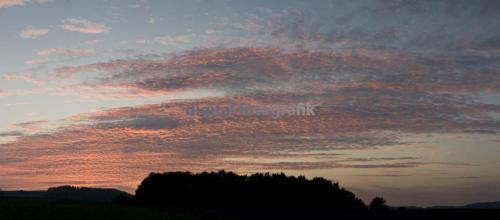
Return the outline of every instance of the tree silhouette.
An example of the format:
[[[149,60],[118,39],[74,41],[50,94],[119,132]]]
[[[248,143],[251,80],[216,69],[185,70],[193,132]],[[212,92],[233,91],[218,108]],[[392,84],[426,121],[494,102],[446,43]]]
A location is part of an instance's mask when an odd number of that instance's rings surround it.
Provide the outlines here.
[[[386,201],[384,198],[380,197],[374,197],[369,206],[369,210],[375,212],[383,212],[388,210],[389,208],[390,207],[386,205]]]
[[[323,208],[332,208],[346,210],[365,210],[365,204],[351,192],[339,187],[339,185],[323,178],[316,178],[309,180],[302,176],[297,177],[280,174],[259,173],[248,176],[242,176],[222,170],[217,172],[193,174],[186,172],[152,173],[142,181],[136,192],[136,201],[143,205],[167,207],[300,207]]]

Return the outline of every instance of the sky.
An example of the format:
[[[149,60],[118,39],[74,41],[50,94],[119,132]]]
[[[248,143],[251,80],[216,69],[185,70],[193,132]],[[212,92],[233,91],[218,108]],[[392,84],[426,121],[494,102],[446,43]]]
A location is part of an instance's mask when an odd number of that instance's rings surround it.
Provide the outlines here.
[[[500,2],[493,0],[435,0],[410,1],[388,0],[354,1],[342,0],[318,1],[238,0],[88,0],[0,0],[0,189],[40,189],[61,185],[111,187],[133,192],[142,179],[151,172],[184,171],[198,172],[224,169],[243,174],[258,172],[283,172],[289,175],[321,176],[339,183],[367,202],[375,196],[382,196],[392,205],[458,205],[476,202],[500,200],[500,120]],[[206,111],[217,108],[238,109],[247,108],[265,110],[273,114],[242,114],[237,110],[216,113]],[[301,104],[314,107],[307,115],[294,114]]]

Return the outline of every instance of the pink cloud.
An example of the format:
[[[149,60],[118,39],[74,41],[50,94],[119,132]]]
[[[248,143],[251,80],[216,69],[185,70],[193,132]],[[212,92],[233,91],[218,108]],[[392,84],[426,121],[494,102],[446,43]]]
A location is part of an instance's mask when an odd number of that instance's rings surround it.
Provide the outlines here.
[[[109,29],[105,24],[102,24],[88,20],[83,18],[78,17],[76,18],[68,18],[63,20],[61,25],[60,26],[62,29],[70,31],[83,33],[92,34],[105,33],[110,31],[110,27]]]
[[[194,35],[180,35],[174,36],[166,35],[164,36],[156,37],[154,40],[155,43],[157,43],[168,46],[175,46],[179,44],[186,43],[190,42]]]
[[[49,2],[49,0],[0,0],[0,8],[4,8],[16,6],[24,6],[29,3],[36,3],[41,4]]]
[[[43,36],[49,33],[49,29],[40,28],[35,28],[31,26],[27,26],[20,34],[20,37],[23,38],[33,38],[33,39],[38,37]]]
[[[51,48],[49,49],[43,49],[45,50],[38,51],[38,55],[43,56],[59,55],[66,56],[82,56],[91,55],[95,52],[93,50],[89,49],[76,49],[56,48]]]

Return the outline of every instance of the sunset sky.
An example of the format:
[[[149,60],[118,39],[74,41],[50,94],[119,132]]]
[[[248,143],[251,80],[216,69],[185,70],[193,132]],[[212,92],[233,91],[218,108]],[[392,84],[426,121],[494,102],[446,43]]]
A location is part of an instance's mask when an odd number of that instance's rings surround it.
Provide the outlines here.
[[[458,205],[475,202],[500,200],[500,8],[500,2],[493,0],[435,0],[409,1],[387,0],[354,1],[346,0],[312,1],[272,0],[129,0],[0,0],[0,189],[37,189],[65,185],[111,187],[133,192],[142,179],[152,172],[229,170],[244,174],[259,172],[284,172],[289,175],[321,176],[340,183],[367,202],[375,196],[382,196],[392,205]],[[187,114],[186,110],[193,106],[254,106],[262,108],[285,109],[300,103],[318,104],[315,115],[273,118],[266,115],[222,115],[205,117]]]

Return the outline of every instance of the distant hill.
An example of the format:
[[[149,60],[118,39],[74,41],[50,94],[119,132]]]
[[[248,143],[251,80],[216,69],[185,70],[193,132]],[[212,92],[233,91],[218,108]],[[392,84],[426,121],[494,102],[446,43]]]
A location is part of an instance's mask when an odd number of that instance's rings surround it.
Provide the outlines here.
[[[133,195],[127,193],[119,190],[113,189],[89,188],[85,187],[62,186],[50,188],[45,191],[0,191],[0,197],[19,198],[34,198],[54,200],[72,200],[79,201],[100,202],[109,203],[119,196],[129,197],[133,197]]]
[[[29,191],[19,190],[17,191],[0,191],[0,198],[4,197],[21,198],[43,198],[47,196],[47,191]]]
[[[500,201],[496,201],[498,202],[487,202],[475,203],[463,206],[463,208],[470,209],[500,209]]]
[[[500,201],[495,201],[497,202],[484,202],[468,204],[463,206],[434,206],[428,207],[425,209],[500,209]]]

